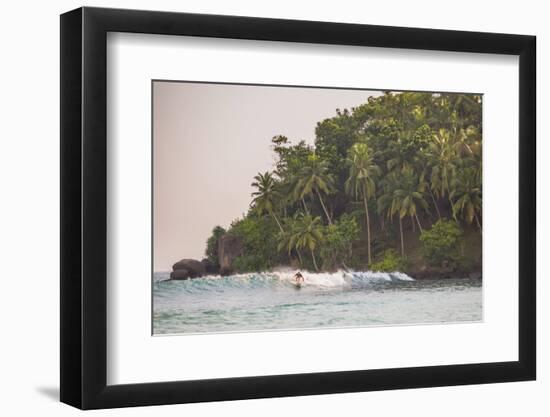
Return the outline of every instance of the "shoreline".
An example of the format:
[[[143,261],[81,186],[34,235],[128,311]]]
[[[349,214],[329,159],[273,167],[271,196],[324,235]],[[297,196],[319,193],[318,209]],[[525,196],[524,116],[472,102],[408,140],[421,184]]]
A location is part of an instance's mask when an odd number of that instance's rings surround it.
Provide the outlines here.
[[[297,269],[290,266],[280,266],[274,269],[263,271],[257,271],[237,272],[228,275],[224,275],[217,273],[206,273],[199,275],[180,278],[174,276],[174,271],[155,271],[154,274],[166,274],[170,277],[164,281],[174,281],[191,280],[199,278],[212,277],[224,277],[239,276],[251,274],[264,274],[288,272],[294,273],[298,271],[309,274],[333,274],[338,272],[347,273],[385,273],[389,274],[402,273],[415,280],[437,280],[460,279],[477,279],[482,280],[482,270],[463,271],[440,268],[427,268],[420,270],[388,271],[360,270],[341,269],[335,270],[330,270],[310,271],[302,269]]]

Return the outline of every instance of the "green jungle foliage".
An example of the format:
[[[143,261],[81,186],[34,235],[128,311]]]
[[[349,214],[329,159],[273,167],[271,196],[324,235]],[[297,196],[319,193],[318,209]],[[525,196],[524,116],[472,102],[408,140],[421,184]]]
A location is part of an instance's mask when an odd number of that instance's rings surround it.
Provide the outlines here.
[[[404,268],[404,258],[409,263],[439,265],[445,262],[456,264],[461,231],[466,228],[482,233],[482,151],[481,96],[477,95],[404,92],[400,93],[387,92],[378,97],[370,97],[366,103],[350,110],[336,110],[335,116],[319,122],[315,130],[315,144],[311,146],[302,141],[293,144],[286,136],[276,136],[271,141],[275,159],[273,171],[256,174],[251,185],[254,189],[249,212],[241,219],[234,221],[227,232],[241,237],[244,243],[244,254],[235,261],[235,269],[242,272],[268,269],[278,265],[297,265],[305,269],[367,268],[388,270]],[[210,246],[206,251],[210,259],[212,253]]]
[[[425,258],[431,266],[446,266],[446,264],[450,266],[456,265],[461,260],[461,254],[462,232],[458,226],[454,221],[444,220],[438,220],[429,230],[424,230],[421,234],[420,239],[423,244],[423,250]]]
[[[387,272],[403,271],[406,266],[406,259],[402,257],[398,254],[396,250],[392,249],[387,249],[384,253],[381,260],[370,265],[370,269],[374,271]]]

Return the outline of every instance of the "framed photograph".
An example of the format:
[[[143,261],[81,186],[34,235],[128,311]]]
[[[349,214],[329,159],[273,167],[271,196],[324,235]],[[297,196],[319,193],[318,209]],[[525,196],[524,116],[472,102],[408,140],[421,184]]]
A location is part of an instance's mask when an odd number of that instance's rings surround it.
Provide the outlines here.
[[[83,409],[197,402],[534,380],[536,375],[535,37],[531,36],[85,7],[61,15],[61,401]]]

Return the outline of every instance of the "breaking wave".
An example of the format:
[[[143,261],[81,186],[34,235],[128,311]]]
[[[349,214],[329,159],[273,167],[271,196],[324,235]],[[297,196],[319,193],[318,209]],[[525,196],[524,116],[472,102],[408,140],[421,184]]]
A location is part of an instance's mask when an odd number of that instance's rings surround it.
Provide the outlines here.
[[[216,275],[182,281],[170,281],[169,284],[175,284],[179,287],[183,286],[187,292],[218,291],[224,291],[234,289],[258,289],[262,288],[281,289],[294,289],[294,277],[298,270],[281,269],[269,272],[238,274],[224,277]],[[411,281],[415,280],[404,273],[398,272],[349,271],[340,270],[335,272],[327,272],[317,273],[301,271],[304,278],[303,290],[321,290],[362,288],[378,284]],[[155,284],[164,286],[170,274],[164,273],[155,273]]]

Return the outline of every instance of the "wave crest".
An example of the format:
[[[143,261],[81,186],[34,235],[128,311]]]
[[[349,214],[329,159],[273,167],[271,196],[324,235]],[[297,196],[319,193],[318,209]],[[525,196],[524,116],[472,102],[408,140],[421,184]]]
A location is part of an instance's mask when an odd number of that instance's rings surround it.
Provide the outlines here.
[[[299,271],[283,268],[269,272],[237,274],[225,277],[217,275],[182,281],[172,281],[186,287],[191,292],[209,290],[221,291],[234,289],[273,288],[293,288],[295,280],[294,276]],[[415,280],[402,272],[351,271],[340,270],[333,272],[326,272],[316,273],[304,271],[300,271],[305,279],[302,289],[346,289],[361,288],[382,283],[413,281]],[[155,279],[156,283],[166,282],[162,279]]]

